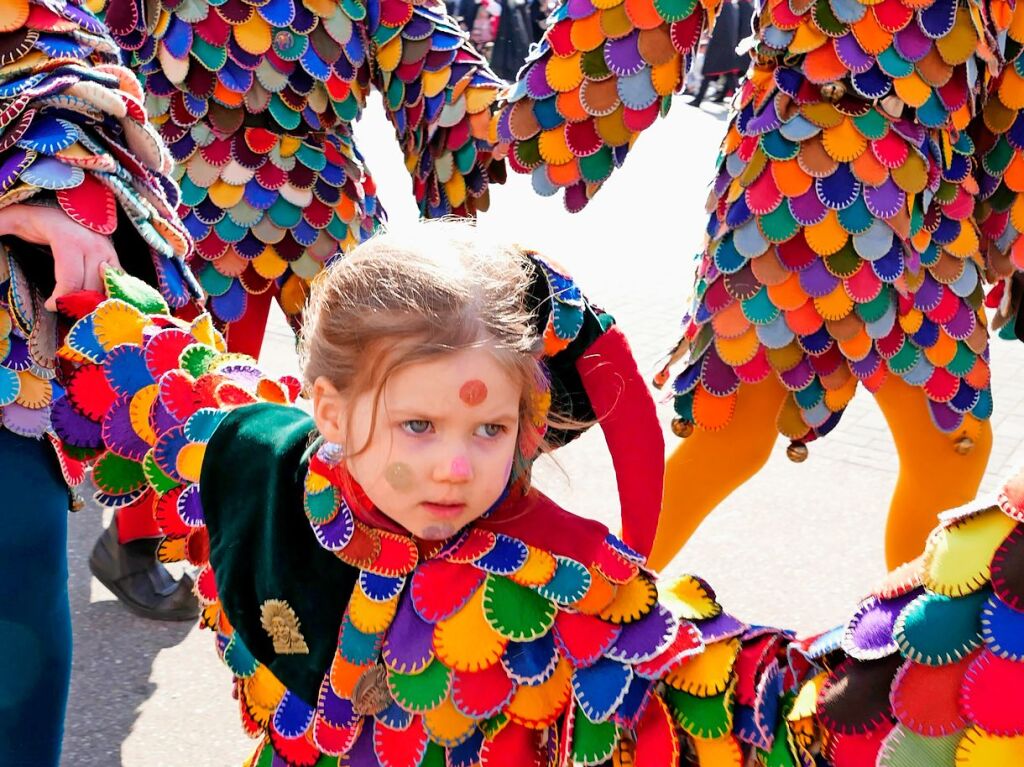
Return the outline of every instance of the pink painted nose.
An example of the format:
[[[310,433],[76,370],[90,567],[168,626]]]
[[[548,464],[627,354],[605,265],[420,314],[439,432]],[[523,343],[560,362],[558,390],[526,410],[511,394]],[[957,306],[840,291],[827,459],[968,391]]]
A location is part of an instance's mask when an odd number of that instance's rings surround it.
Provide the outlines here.
[[[451,479],[458,481],[465,481],[471,479],[472,475],[472,469],[469,460],[464,456],[457,456],[451,460],[449,471]]]

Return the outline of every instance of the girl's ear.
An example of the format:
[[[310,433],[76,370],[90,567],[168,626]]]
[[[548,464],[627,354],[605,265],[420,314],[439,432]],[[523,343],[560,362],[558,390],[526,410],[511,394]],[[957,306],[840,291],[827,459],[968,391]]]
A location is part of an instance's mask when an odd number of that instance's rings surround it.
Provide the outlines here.
[[[321,376],[314,381],[312,389],[313,417],[319,432],[329,443],[344,444],[347,423],[348,405],[347,399],[341,394],[331,382]]]

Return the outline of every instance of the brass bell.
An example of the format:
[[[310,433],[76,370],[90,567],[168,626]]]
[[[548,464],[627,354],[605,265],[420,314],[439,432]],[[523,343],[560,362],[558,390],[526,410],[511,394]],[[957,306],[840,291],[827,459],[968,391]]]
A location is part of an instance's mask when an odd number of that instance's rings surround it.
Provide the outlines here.
[[[824,83],[820,88],[821,96],[827,101],[834,104],[840,101],[846,95],[847,91],[845,84],[841,82]]]
[[[78,512],[85,508],[86,502],[82,495],[76,492],[75,492],[70,495],[70,512]]]
[[[957,453],[961,455],[966,455],[972,451],[974,447],[974,442],[970,437],[964,436],[954,442],[954,448]]]
[[[692,435],[694,428],[694,424],[690,421],[677,417],[672,420],[671,427],[674,434],[679,438],[684,439]]]
[[[786,451],[787,456],[793,463],[802,463],[809,457],[809,451],[806,445],[802,441],[796,440],[791,442]]]

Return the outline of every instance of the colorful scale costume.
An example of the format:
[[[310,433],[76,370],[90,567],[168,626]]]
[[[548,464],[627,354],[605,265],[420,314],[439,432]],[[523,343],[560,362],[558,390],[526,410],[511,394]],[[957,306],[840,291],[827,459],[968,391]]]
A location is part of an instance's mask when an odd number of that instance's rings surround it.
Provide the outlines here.
[[[833,429],[860,382],[873,392],[892,374],[925,392],[935,425],[944,432],[972,436],[991,411],[986,323],[982,310],[984,269],[1003,276],[1014,269],[1024,211],[1016,196],[1024,187],[1023,59],[1024,15],[1007,3],[907,2],[888,0],[882,3],[771,3],[762,11],[754,62],[727,135],[711,197],[710,240],[700,267],[694,307],[684,333],[689,362],[674,384],[679,417],[708,430],[728,423],[740,385],[775,374],[791,393],[778,416],[779,431],[794,441],[806,441]]]
[[[258,355],[270,293],[274,290],[286,315],[296,324],[308,290],[308,283],[328,260],[368,237],[384,217],[374,185],[353,142],[352,129],[372,88],[378,89],[403,150],[421,212],[426,216],[471,215],[486,207],[490,145],[486,142],[488,117],[500,83],[439,2],[415,3],[404,0],[268,0],[264,2],[196,0],[94,0],[120,45],[129,52],[146,90],[146,106],[177,163],[175,175],[182,187],[181,216],[196,242],[196,257],[190,262],[210,300],[209,308],[220,325],[241,321],[251,303],[254,314],[243,339],[229,334],[230,347]]]
[[[119,51],[98,20],[74,0],[7,0],[0,11],[0,208],[20,202],[57,206],[73,219],[98,234],[111,235],[127,269],[155,276],[165,300],[177,309],[201,294],[184,263],[192,244],[177,215],[178,190],[170,179],[172,160],[145,116],[143,93],[131,72],[119,64]],[[53,261],[48,251],[13,240],[0,245],[0,424],[18,435],[39,438],[51,432],[51,411],[64,393],[56,378],[57,319],[42,304],[53,285]],[[71,456],[60,453],[65,474],[71,483],[81,481],[81,469]]]
[[[1024,228],[1024,205],[1016,197],[1024,187],[1024,78],[1024,15],[1009,2],[976,3],[953,0],[826,0],[816,2],[766,2],[759,15],[754,61],[726,137],[709,204],[708,245],[700,264],[695,301],[678,354],[689,353],[689,364],[674,384],[680,418],[708,430],[729,423],[739,387],[775,374],[792,394],[779,415],[779,431],[794,440],[810,440],[834,427],[860,381],[875,391],[890,372],[927,392],[937,428],[953,433],[971,419],[987,419],[991,411],[981,271],[987,266],[1000,277],[1024,264],[1018,233]],[[707,15],[696,2],[597,2],[574,0],[559,7],[544,43],[521,74],[496,122],[496,135],[517,171],[531,171],[536,190],[549,195],[564,187],[567,208],[580,209],[670,98]]]
[[[833,430],[860,383],[876,395],[896,444],[901,469],[886,532],[888,561],[893,566],[918,553],[937,513],[974,497],[991,449],[991,395],[983,279],[1007,278],[1023,265],[1020,232],[1024,230],[1024,81],[1024,7],[1005,0],[767,0],[758,11],[750,72],[736,102],[710,195],[706,245],[698,265],[694,300],[669,364],[685,356],[687,364],[674,381],[677,434],[691,437],[667,462],[665,528],[650,561],[657,569],[667,564],[707,513],[764,465],[778,432],[791,439],[790,458],[804,460],[807,442]],[[566,1],[553,16],[556,21],[494,121],[494,136],[516,170],[529,172],[542,195],[565,189],[566,207],[578,211],[625,156],[636,137],[666,108],[709,12],[694,0]],[[667,365],[655,382],[669,380]]]
[[[632,476],[619,475],[627,546],[600,525],[565,512],[536,491],[514,485],[492,511],[446,542],[423,542],[376,527],[359,489],[309,436],[313,421],[293,407],[298,381],[268,379],[248,358],[228,353],[207,315],[190,324],[168,316],[159,296],[139,283],[108,273],[109,299],[74,324],[62,354],[80,363],[58,422],[67,441],[98,453],[94,472],[103,501],[112,505],[149,495],[166,534],[163,556],[199,565],[205,623],[216,631],[218,650],[233,673],[245,728],[261,741],[249,765],[382,765],[386,767],[567,764],[671,767],[683,763],[736,767],[747,764],[850,767],[920,765],[975,767],[1017,763],[1024,752],[1024,716],[1019,691],[1024,645],[1024,491],[1011,485],[995,503],[951,513],[931,536],[927,552],[863,602],[848,625],[801,642],[778,630],[749,626],[723,612],[707,583],[686,576],[661,593],[643,564],[656,510],[661,445],[655,414],[620,334],[594,318],[576,287],[555,269],[536,262],[556,301],[546,323],[550,370],[564,366],[565,343],[592,329],[584,347],[568,347],[590,403],[603,416],[611,450],[620,457],[616,422],[625,416],[635,438],[638,429],[659,449],[640,456]]]

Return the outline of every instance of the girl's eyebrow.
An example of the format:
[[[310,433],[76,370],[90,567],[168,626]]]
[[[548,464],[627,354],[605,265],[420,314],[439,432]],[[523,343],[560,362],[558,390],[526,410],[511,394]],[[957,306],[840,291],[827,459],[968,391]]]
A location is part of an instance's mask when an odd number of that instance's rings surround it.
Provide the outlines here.
[[[445,420],[445,416],[432,415],[425,411],[411,408],[390,407],[387,412],[394,421],[418,420],[439,421]],[[494,423],[517,422],[519,418],[518,412],[507,411],[494,413],[487,413],[485,409],[478,412],[475,408],[473,412],[475,422],[483,423]]]

